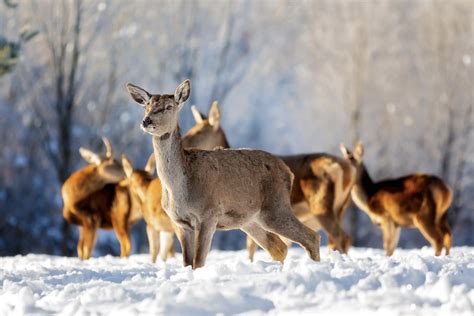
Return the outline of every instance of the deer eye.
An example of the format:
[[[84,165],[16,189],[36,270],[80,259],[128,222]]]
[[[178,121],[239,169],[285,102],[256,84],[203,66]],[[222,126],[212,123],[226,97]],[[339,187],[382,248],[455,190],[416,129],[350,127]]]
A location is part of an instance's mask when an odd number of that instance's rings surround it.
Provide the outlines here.
[[[172,108],[171,104],[170,106],[169,104],[166,108],[166,110],[171,110]]]

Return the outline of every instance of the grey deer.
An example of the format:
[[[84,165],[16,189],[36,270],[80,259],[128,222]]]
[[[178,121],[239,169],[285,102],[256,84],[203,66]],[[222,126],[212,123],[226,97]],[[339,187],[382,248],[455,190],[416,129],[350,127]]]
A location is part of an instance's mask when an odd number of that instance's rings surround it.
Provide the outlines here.
[[[212,151],[192,149],[184,149],[178,124],[178,114],[191,93],[190,80],[185,80],[177,88],[174,94],[152,94],[133,84],[126,85],[132,98],[144,107],[145,115],[141,125],[142,129],[153,136],[153,144],[158,175],[162,183],[162,206],[177,227],[177,235],[183,251],[183,262],[185,266],[191,265],[193,269],[204,266],[213,235],[216,230],[240,229],[249,235],[276,260],[283,261],[287,253],[287,246],[277,235],[285,237],[303,246],[313,260],[319,261],[319,234],[312,231],[301,223],[292,213],[290,198],[293,175],[286,165],[279,159],[266,152],[250,149],[221,149]]]
[[[174,256],[174,252],[173,237],[175,232],[175,228],[171,220],[161,206],[162,185],[159,179],[153,176],[155,164],[154,153],[149,158],[143,170],[134,168],[132,164],[126,156],[122,157],[122,164],[127,177],[127,185],[131,192],[132,196],[136,197],[141,208],[144,219],[147,225],[146,229],[147,233],[151,258],[152,262],[155,263],[159,253],[161,260],[165,261],[169,258]],[[208,119],[198,112],[196,106],[191,107],[196,123],[182,138],[182,143],[185,148],[193,147],[203,149],[212,149],[218,146],[227,146],[227,141],[225,135],[219,126],[220,122],[220,110],[216,100],[211,106]]]

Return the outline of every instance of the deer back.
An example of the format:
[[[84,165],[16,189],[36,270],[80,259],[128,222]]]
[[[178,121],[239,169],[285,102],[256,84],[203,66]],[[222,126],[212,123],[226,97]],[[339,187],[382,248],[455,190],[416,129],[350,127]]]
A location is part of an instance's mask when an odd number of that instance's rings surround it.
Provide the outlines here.
[[[386,180],[374,183],[373,193],[368,199],[370,211],[378,215],[388,215],[396,222],[401,225],[408,226],[412,225],[412,217],[417,214],[425,207],[432,208],[436,212],[432,214],[437,218],[442,217],[440,213],[445,211],[451,202],[451,191],[447,185],[439,178],[435,176],[424,174],[414,174],[395,179]]]
[[[205,205],[222,205],[225,209],[246,210],[260,208],[265,198],[274,194],[288,194],[293,180],[293,175],[289,169],[281,160],[270,154],[262,151],[248,149],[244,150],[221,149],[213,151],[186,150],[186,159],[189,167],[187,196],[182,196],[188,204],[198,203],[193,209],[205,209]],[[280,190],[289,191],[285,193]]]
[[[65,182],[62,187],[61,192],[63,198],[64,204],[73,203],[80,201],[86,198],[91,194],[103,188],[107,183],[97,172],[97,166],[93,164],[90,164],[85,167],[73,173]]]
[[[305,199],[301,185],[302,180],[311,179],[316,187],[319,187],[318,182],[321,185],[329,183],[334,187],[334,195],[331,199],[331,203],[341,204],[334,199],[345,199],[349,194],[351,188],[355,180],[355,168],[347,161],[336,156],[323,153],[316,154],[308,154],[285,156],[280,157],[295,175],[295,179],[291,196],[292,203],[299,203]]]

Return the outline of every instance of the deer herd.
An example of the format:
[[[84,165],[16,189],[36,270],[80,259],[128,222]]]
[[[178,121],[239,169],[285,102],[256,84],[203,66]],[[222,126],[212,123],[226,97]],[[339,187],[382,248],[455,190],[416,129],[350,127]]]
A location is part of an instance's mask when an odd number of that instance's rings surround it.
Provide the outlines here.
[[[289,244],[293,242],[303,247],[312,260],[320,261],[320,237],[317,231],[322,228],[328,237],[328,247],[347,254],[352,241],[342,227],[344,213],[351,201],[370,217],[371,221],[380,227],[383,234],[383,246],[387,255],[392,255],[397,245],[402,227],[416,227],[431,244],[437,257],[445,248],[445,255],[450,254],[451,234],[447,219],[447,212],[452,200],[452,191],[439,177],[425,174],[415,174],[374,183],[363,161],[364,147],[359,142],[352,152],[341,144],[342,157],[321,153],[286,156],[277,156],[257,149],[231,149],[220,123],[220,112],[218,102],[213,102],[207,118],[201,114],[194,105],[191,109],[197,124],[182,137],[178,123],[179,113],[191,93],[190,80],[184,80],[173,94],[152,94],[134,84],[128,84],[127,89],[132,99],[144,108],[141,129],[151,135],[154,152],[142,169],[132,165],[127,156],[122,155],[120,161],[115,159],[110,142],[104,137],[105,156],[80,147],[79,153],[89,164],[71,175],[64,183],[61,192],[64,204],[63,215],[66,221],[79,226],[80,231],[77,252],[80,259],[90,258],[96,239],[96,229],[113,229],[119,241],[121,257],[125,257],[131,254],[130,227],[143,218],[145,222],[152,263],[159,257],[164,261],[174,255],[174,235],[181,245],[184,266],[190,266],[194,269],[204,266],[215,230],[239,229],[246,233],[248,256],[252,261],[258,245],[268,252],[273,260],[284,262]]]

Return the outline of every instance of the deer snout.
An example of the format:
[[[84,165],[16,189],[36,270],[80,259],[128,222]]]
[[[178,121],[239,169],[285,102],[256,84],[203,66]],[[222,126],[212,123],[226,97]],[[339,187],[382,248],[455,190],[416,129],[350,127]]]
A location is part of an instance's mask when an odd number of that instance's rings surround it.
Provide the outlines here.
[[[142,122],[142,126],[145,127],[146,127],[152,123],[152,121],[148,116],[144,118]]]

